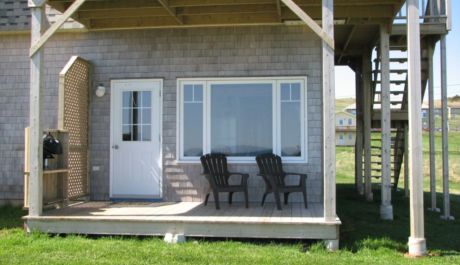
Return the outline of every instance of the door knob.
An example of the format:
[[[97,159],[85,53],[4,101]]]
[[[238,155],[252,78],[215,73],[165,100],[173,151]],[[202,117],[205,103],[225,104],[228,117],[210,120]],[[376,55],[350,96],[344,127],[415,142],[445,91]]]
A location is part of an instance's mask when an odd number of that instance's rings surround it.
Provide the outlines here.
[[[117,145],[113,145],[112,148],[116,150],[120,147]]]

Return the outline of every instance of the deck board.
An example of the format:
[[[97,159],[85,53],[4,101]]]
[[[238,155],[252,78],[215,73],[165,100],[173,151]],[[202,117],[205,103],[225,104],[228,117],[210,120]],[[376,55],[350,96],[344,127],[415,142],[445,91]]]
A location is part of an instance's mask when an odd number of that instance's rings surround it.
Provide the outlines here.
[[[251,203],[249,208],[245,208],[244,204],[238,202],[231,205],[227,203],[221,203],[221,210],[216,210],[213,202],[205,206],[201,202],[153,203],[123,203],[101,202],[88,202],[74,205],[61,209],[46,211],[43,216],[35,217],[25,216],[26,226],[29,231],[36,230],[52,233],[105,234],[116,235],[163,235],[167,233],[181,233],[188,236],[211,237],[275,238],[298,239],[330,239],[338,238],[338,231],[340,224],[340,220],[326,222],[322,215],[323,205],[311,203],[306,210],[301,203],[291,203],[283,206],[283,211],[278,211],[273,203],[266,203],[263,207],[256,203]]]

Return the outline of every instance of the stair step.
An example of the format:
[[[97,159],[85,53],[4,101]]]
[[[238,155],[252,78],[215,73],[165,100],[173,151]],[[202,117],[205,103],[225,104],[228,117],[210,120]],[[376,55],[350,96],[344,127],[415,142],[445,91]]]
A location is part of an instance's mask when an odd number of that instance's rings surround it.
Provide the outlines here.
[[[398,105],[403,103],[403,101],[390,101],[390,104],[393,105]],[[381,101],[374,101],[374,104],[381,104]]]
[[[390,80],[390,84],[392,84],[401,85],[406,83],[406,80]],[[377,84],[381,84],[381,81],[379,80],[374,82]]]
[[[400,95],[405,93],[405,91],[390,91],[390,94],[396,95]],[[381,91],[375,91],[374,94],[381,94]]]
[[[399,74],[404,74],[408,72],[407,70],[403,69],[394,69],[390,70],[390,73]],[[381,73],[381,70],[373,70],[372,73]]]

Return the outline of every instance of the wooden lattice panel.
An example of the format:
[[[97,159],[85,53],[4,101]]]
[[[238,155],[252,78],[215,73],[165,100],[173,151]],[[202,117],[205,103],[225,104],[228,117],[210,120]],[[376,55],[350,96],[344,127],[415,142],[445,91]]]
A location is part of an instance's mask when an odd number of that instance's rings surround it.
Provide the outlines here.
[[[88,139],[89,123],[88,119],[89,115],[89,66],[88,62],[74,55],[71,59],[60,73],[59,110],[59,128],[69,132],[69,151],[68,158],[69,170],[68,185],[67,189],[69,199],[74,199],[88,195]]]

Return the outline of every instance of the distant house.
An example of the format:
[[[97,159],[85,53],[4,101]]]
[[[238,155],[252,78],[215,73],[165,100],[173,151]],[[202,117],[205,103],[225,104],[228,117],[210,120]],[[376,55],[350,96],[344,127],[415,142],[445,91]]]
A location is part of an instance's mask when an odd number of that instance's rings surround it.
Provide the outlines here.
[[[336,112],[336,146],[354,146],[356,139],[356,116],[346,111],[342,111],[340,112]]]
[[[352,104],[348,106],[344,109],[344,112],[351,113],[349,114],[356,115],[356,104],[354,104],[356,103]]]

